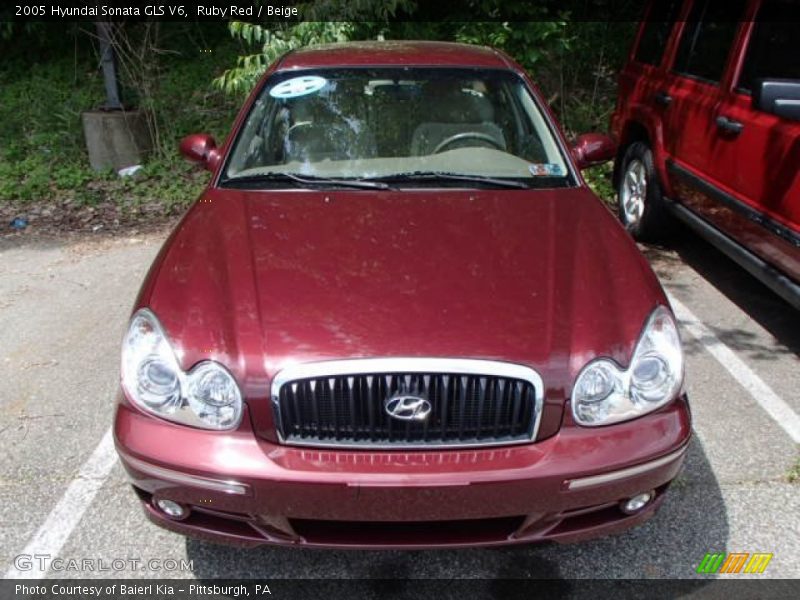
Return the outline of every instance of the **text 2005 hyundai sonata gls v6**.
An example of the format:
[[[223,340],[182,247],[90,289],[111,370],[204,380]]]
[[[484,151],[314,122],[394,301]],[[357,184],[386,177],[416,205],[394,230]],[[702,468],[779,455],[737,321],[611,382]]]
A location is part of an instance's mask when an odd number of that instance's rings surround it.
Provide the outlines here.
[[[208,136],[192,135],[182,143],[182,152],[213,170],[212,182],[166,242],[142,287],[122,349],[122,388],[115,427],[117,449],[150,518],[167,529],[226,542],[341,547],[424,547],[498,544],[544,540],[569,541],[621,530],[651,517],[680,468],[690,435],[690,414],[683,390],[683,357],[675,321],[659,283],[627,234],[581,179],[577,169],[614,153],[603,136],[584,135],[570,151],[529,77],[505,55],[489,49],[451,44],[383,42],[319,47],[291,53],[278,60],[254,90],[224,147],[217,149]]]

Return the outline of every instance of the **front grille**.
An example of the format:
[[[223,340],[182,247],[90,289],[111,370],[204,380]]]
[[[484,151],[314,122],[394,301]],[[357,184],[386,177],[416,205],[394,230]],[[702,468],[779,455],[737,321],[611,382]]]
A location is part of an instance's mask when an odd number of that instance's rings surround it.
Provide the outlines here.
[[[365,359],[304,364],[288,368],[277,375],[273,385],[272,395],[280,436],[285,443],[300,445],[403,447],[494,445],[531,441],[535,437],[541,406],[541,381],[535,372],[523,366],[491,361],[448,359]],[[424,420],[403,420],[389,415],[385,406],[387,400],[403,395],[424,399],[429,412]]]

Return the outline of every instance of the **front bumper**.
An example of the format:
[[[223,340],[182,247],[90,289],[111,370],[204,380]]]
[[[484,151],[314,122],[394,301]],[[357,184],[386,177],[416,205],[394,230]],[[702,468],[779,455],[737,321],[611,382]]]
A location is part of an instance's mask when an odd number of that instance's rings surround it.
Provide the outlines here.
[[[164,527],[189,536],[245,545],[273,544],[363,548],[388,547],[421,548],[504,544],[548,540],[567,542],[621,531],[652,517],[683,461],[691,431],[689,411],[685,396],[654,414],[629,422],[601,428],[564,427],[552,438],[533,444],[485,449],[390,451],[310,449],[272,444],[243,429],[232,433],[210,432],[174,425],[143,414],[123,402],[119,405],[115,427],[116,447],[151,520]],[[656,499],[634,515],[624,514],[619,505],[624,499],[654,489]],[[155,500],[170,499],[190,508],[184,520],[170,519],[154,506]]]

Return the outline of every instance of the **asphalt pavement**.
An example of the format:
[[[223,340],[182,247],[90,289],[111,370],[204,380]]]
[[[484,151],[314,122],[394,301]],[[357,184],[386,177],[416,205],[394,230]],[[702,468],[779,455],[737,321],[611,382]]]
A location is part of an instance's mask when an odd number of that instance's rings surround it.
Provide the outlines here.
[[[247,551],[186,539],[147,522],[117,460],[110,454],[107,434],[112,419],[118,376],[119,346],[137,289],[164,238],[164,233],[114,239],[0,243],[0,553],[5,576],[148,578],[164,576],[183,578],[287,577],[552,578],[710,578],[694,572],[706,552],[769,552],[774,557],[761,578],[799,578],[800,570],[800,482],[789,482],[800,457],[791,421],[800,411],[800,314],[704,242],[680,232],[668,247],[642,247],[679,309],[687,355],[687,385],[693,413],[695,434],[685,466],[656,516],[641,527],[617,536],[566,546],[552,544],[446,551],[315,551],[265,547]],[[15,556],[43,551],[64,560],[90,558],[108,566],[116,559],[158,560],[162,565],[99,571],[25,571],[15,567]],[[167,565],[191,560],[191,569],[166,571]]]

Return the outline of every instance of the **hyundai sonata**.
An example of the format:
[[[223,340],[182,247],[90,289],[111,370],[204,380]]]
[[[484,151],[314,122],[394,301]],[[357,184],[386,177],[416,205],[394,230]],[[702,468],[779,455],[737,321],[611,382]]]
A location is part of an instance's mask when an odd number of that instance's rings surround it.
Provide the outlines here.
[[[228,139],[218,148],[209,135],[194,134],[182,141],[181,152],[212,171],[210,183],[164,244],[140,291],[123,345],[121,387],[115,427],[116,446],[150,520],[179,533],[231,543],[337,547],[429,547],[574,540],[623,530],[652,516],[681,465],[690,435],[690,414],[683,388],[683,355],[675,320],[661,286],[629,236],[581,178],[580,169],[613,157],[614,145],[604,136],[586,133],[569,146],[529,76],[507,56],[493,49],[445,43],[374,42],[315,47],[286,54],[269,69],[245,103]]]

